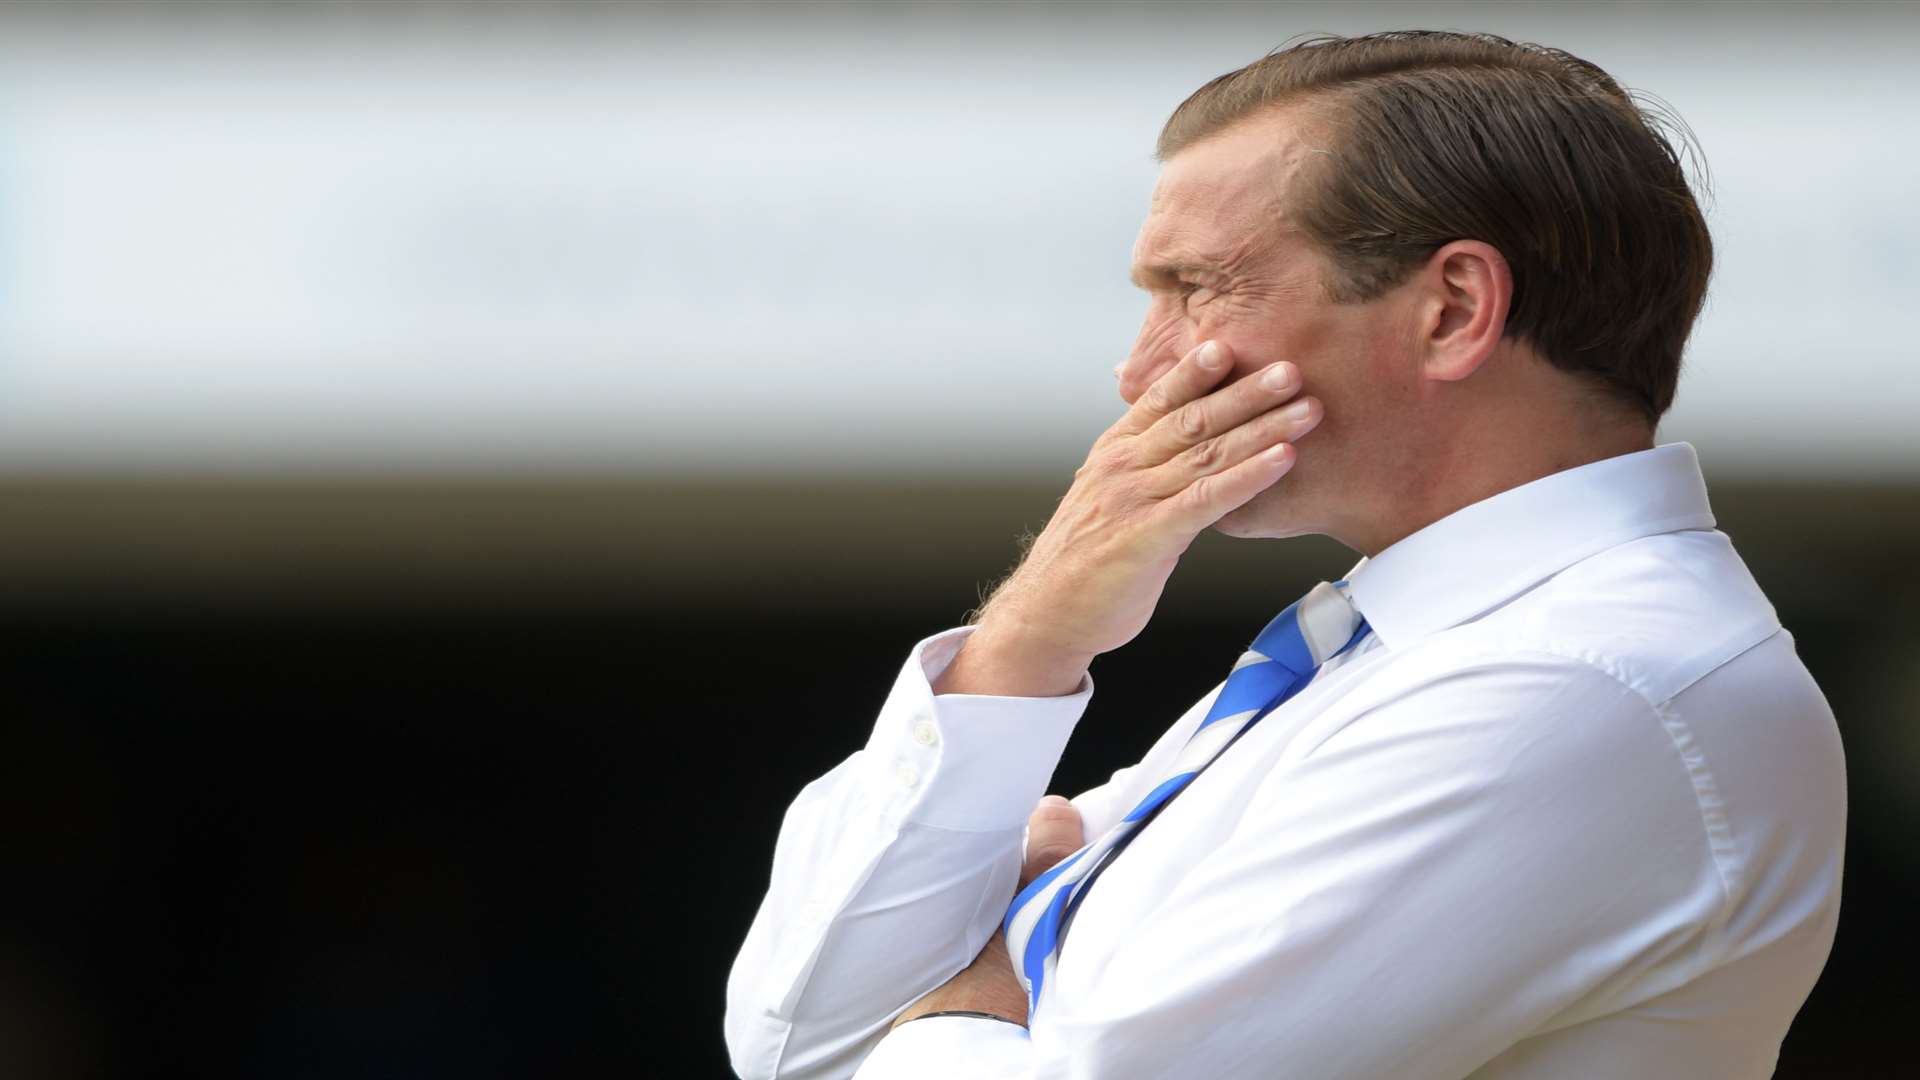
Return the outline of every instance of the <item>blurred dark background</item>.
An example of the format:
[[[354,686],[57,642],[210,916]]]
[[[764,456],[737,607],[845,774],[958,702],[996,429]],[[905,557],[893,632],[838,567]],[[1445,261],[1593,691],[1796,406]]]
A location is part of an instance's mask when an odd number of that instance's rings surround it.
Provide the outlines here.
[[[539,477],[489,483],[386,477],[370,480],[0,483],[0,571],[9,601],[0,630],[0,708],[7,736],[0,776],[12,885],[0,934],[0,1075],[29,1076],[727,1076],[720,1026],[725,975],[762,890],[781,811],[801,786],[858,747],[909,645],[959,619],[1014,555],[1013,535],[1044,523],[1055,495],[1039,485],[713,481],[699,485]],[[1842,923],[1831,963],[1784,1046],[1781,1077],[1910,1076],[1913,985],[1907,926],[1920,889],[1913,852],[1915,716],[1920,694],[1912,555],[1920,538],[1920,490],[1879,486],[1757,486],[1715,484],[1716,511],[1777,605],[1839,716],[1849,756],[1852,814]],[[1099,690],[1053,785],[1076,792],[1138,756],[1272,612],[1311,581],[1344,572],[1352,556],[1326,540],[1250,543],[1208,535],[1195,546],[1147,633],[1095,667]]]
[[[722,986],[761,891],[782,810],[803,784],[857,748],[911,644],[960,620],[1039,526],[1118,403],[1108,372],[1130,345],[1142,309],[1124,267],[1157,170],[1149,152],[1165,115],[1194,87],[1299,34],[1421,27],[1485,30],[1567,48],[1663,99],[1698,135],[1719,265],[1664,440],[1696,443],[1719,511],[1831,699],[1847,742],[1853,817],[1842,920],[1833,960],[1784,1047],[1781,1077],[1912,1076],[1920,711],[1920,391],[1910,313],[1920,286],[1917,5],[1792,3],[934,4],[241,3],[0,4],[0,851],[0,1078],[723,1076]],[[1071,793],[1135,759],[1282,604],[1354,560],[1325,540],[1248,543],[1202,537],[1143,637],[1095,667],[1100,690],[1054,781]]]

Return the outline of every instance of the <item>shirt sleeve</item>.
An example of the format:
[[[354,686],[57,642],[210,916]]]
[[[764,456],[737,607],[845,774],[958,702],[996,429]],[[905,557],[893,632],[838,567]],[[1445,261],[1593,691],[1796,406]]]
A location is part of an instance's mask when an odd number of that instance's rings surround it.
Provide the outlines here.
[[[725,1032],[733,1067],[742,1078],[851,1076],[900,1010],[969,964],[998,925],[1018,874],[1026,823],[1093,691],[1090,677],[1071,695],[1051,699],[934,694],[931,688],[972,630],[962,627],[924,640],[911,652],[863,748],[805,788],[789,807],[778,838],[769,887],[729,975]]]
[[[1156,880],[1137,847],[1116,860],[1082,906],[1077,921],[1093,918],[1103,890],[1156,887],[1165,897],[1108,956],[1074,955],[1072,936],[1027,1039],[992,1022],[954,1018],[904,1024],[878,1046],[859,1080],[1045,1080],[1203,1075],[1212,1078],[1461,1078],[1527,1036],[1629,1005],[1616,995],[1679,984],[1708,962],[1727,900],[1681,751],[1654,705],[1601,670],[1560,656],[1505,656],[1396,666],[1355,694],[1355,704],[1289,744],[1226,839],[1175,881]]]

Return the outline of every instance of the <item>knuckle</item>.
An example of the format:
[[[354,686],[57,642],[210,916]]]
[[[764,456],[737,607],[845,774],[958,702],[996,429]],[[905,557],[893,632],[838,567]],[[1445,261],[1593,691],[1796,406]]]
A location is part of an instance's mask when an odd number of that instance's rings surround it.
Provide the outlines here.
[[[1185,464],[1194,470],[1210,471],[1218,465],[1224,456],[1224,449],[1219,439],[1210,439],[1197,444],[1185,453]]]
[[[1187,407],[1176,412],[1172,417],[1176,433],[1186,440],[1196,442],[1206,437],[1209,429],[1207,418],[1199,408]]]
[[[1089,475],[1095,477],[1109,476],[1122,470],[1125,458],[1122,451],[1110,446],[1090,456],[1077,475]]]

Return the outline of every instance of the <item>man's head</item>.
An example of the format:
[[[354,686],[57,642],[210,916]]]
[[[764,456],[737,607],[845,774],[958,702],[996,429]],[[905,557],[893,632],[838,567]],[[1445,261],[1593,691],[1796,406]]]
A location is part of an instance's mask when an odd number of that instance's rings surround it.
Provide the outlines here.
[[[1143,332],[1121,374],[1121,393],[1130,400],[1196,342],[1216,338],[1234,347],[1237,376],[1285,359],[1297,364],[1326,418],[1302,443],[1297,470],[1219,525],[1240,536],[1329,532],[1358,547],[1398,535],[1354,523],[1409,515],[1450,483],[1476,499],[1502,487],[1495,473],[1542,469],[1503,460],[1513,455],[1566,459],[1576,445],[1598,444],[1583,460],[1650,445],[1653,425],[1671,403],[1685,341],[1705,295],[1712,244],[1675,149],[1658,124],[1599,68],[1561,52],[1480,35],[1412,32],[1305,41],[1206,84],[1173,113],[1158,142],[1164,170],[1135,250],[1135,279],[1153,295]]]

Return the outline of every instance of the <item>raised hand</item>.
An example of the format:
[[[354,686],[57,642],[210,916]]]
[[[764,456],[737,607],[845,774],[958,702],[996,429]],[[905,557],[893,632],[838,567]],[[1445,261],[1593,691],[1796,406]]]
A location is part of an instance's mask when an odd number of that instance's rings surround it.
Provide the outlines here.
[[[1072,693],[1093,657],[1127,643],[1146,626],[1171,573],[1198,533],[1278,481],[1297,460],[1292,442],[1313,429],[1322,414],[1317,399],[1301,396],[1298,368],[1283,360],[1226,386],[1217,386],[1234,362],[1227,345],[1208,341],[1158,378],[1096,442],[1053,516],[1019,565],[983,607],[974,634],[935,685],[936,692],[1045,696]]]

